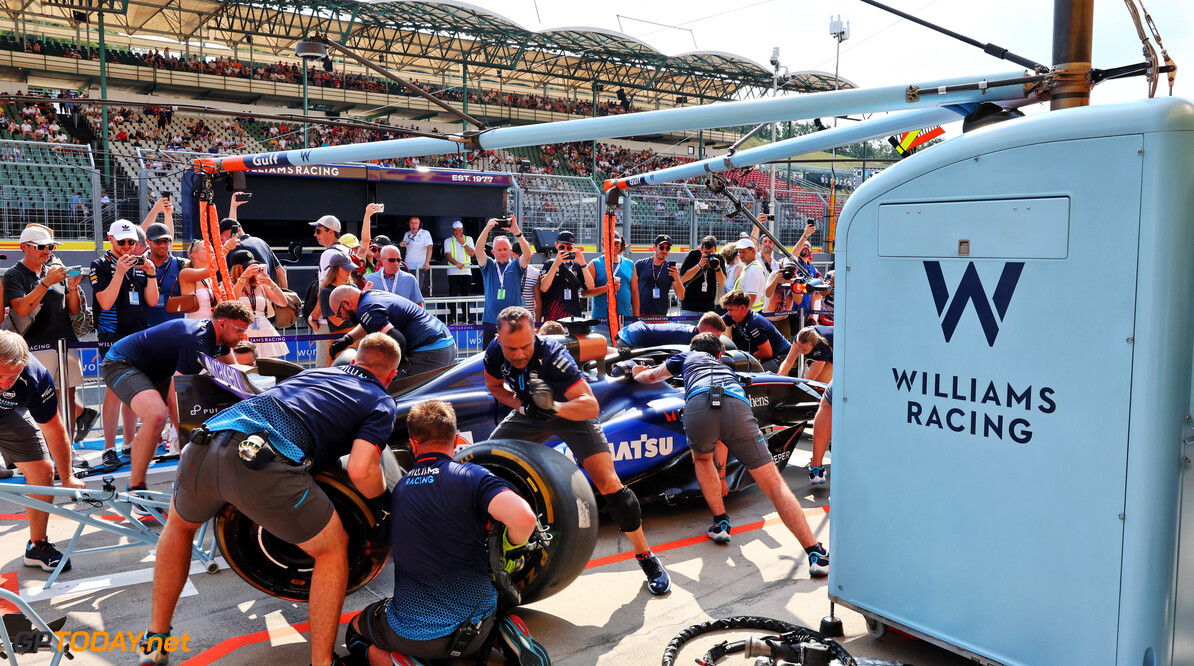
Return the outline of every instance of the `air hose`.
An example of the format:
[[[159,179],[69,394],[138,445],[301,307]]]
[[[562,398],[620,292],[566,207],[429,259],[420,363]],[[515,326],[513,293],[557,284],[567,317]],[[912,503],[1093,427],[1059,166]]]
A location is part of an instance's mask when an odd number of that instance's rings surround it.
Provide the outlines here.
[[[778,634],[759,639],[751,638],[731,643],[724,641],[714,646],[700,659],[695,661],[702,666],[711,666],[728,654],[747,652],[747,656],[771,656],[777,663],[780,659],[796,664],[821,664],[826,665],[835,660],[843,666],[908,666],[899,662],[875,659],[853,657],[837,642],[821,633],[805,627],[770,618],[755,616],[736,616],[728,618],[712,620],[690,626],[679,633],[667,645],[661,662],[662,666],[674,666],[676,657],[684,644],[701,635],[728,630],[755,629]]]

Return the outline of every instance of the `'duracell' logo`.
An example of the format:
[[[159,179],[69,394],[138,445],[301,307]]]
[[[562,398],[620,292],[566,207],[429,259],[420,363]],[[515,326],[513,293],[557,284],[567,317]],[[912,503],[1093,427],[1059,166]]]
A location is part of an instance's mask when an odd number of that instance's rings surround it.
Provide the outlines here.
[[[973,262],[969,262],[961,279],[951,297],[939,261],[924,261],[924,267],[937,311],[946,343],[950,342],[968,303],[973,303],[974,309],[984,332],[988,345],[993,347],[1024,266],[1024,262],[1006,262],[993,293],[989,299]]]

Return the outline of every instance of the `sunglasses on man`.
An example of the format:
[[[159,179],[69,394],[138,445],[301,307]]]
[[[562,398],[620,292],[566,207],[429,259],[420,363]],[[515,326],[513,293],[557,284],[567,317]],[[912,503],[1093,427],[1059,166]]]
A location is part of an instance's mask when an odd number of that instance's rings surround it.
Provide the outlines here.
[[[54,246],[51,244],[40,244],[26,243],[31,247],[40,252],[53,249]]]
[[[135,240],[117,240],[114,244],[121,246],[132,246],[136,245],[137,241]]]
[[[170,244],[174,241],[169,238],[165,238],[161,239],[157,239],[150,242],[156,245]]]

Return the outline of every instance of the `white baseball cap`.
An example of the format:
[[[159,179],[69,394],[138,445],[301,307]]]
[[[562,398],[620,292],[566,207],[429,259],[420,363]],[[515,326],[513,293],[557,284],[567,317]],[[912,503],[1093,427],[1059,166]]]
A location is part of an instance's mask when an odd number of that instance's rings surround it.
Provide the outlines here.
[[[739,239],[741,240],[736,241],[736,246],[739,250],[747,248],[755,249],[755,245],[753,240],[749,238]]]
[[[322,226],[332,230],[333,231],[338,234],[341,232],[341,223],[339,219],[333,215],[325,215],[314,222],[308,223],[313,227],[318,226]]]
[[[30,224],[25,227],[20,236],[19,243],[30,243],[40,245],[47,245],[45,244],[58,245],[62,243],[54,240],[50,229],[40,224]]]
[[[458,220],[452,223],[452,228],[455,229],[463,229],[463,225],[461,221]]]
[[[127,220],[118,220],[113,222],[108,231],[108,235],[114,240],[136,240],[139,238],[135,225],[131,222]]]

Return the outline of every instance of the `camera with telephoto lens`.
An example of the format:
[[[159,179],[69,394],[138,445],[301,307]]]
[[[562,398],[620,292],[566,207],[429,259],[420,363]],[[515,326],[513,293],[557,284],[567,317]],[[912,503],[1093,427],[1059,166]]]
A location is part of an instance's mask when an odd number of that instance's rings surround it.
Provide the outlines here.
[[[708,255],[708,268],[711,270],[716,271],[721,269],[721,256],[714,254]]]
[[[790,281],[794,278],[795,274],[795,266],[787,265],[782,268],[783,279],[786,281]]]

